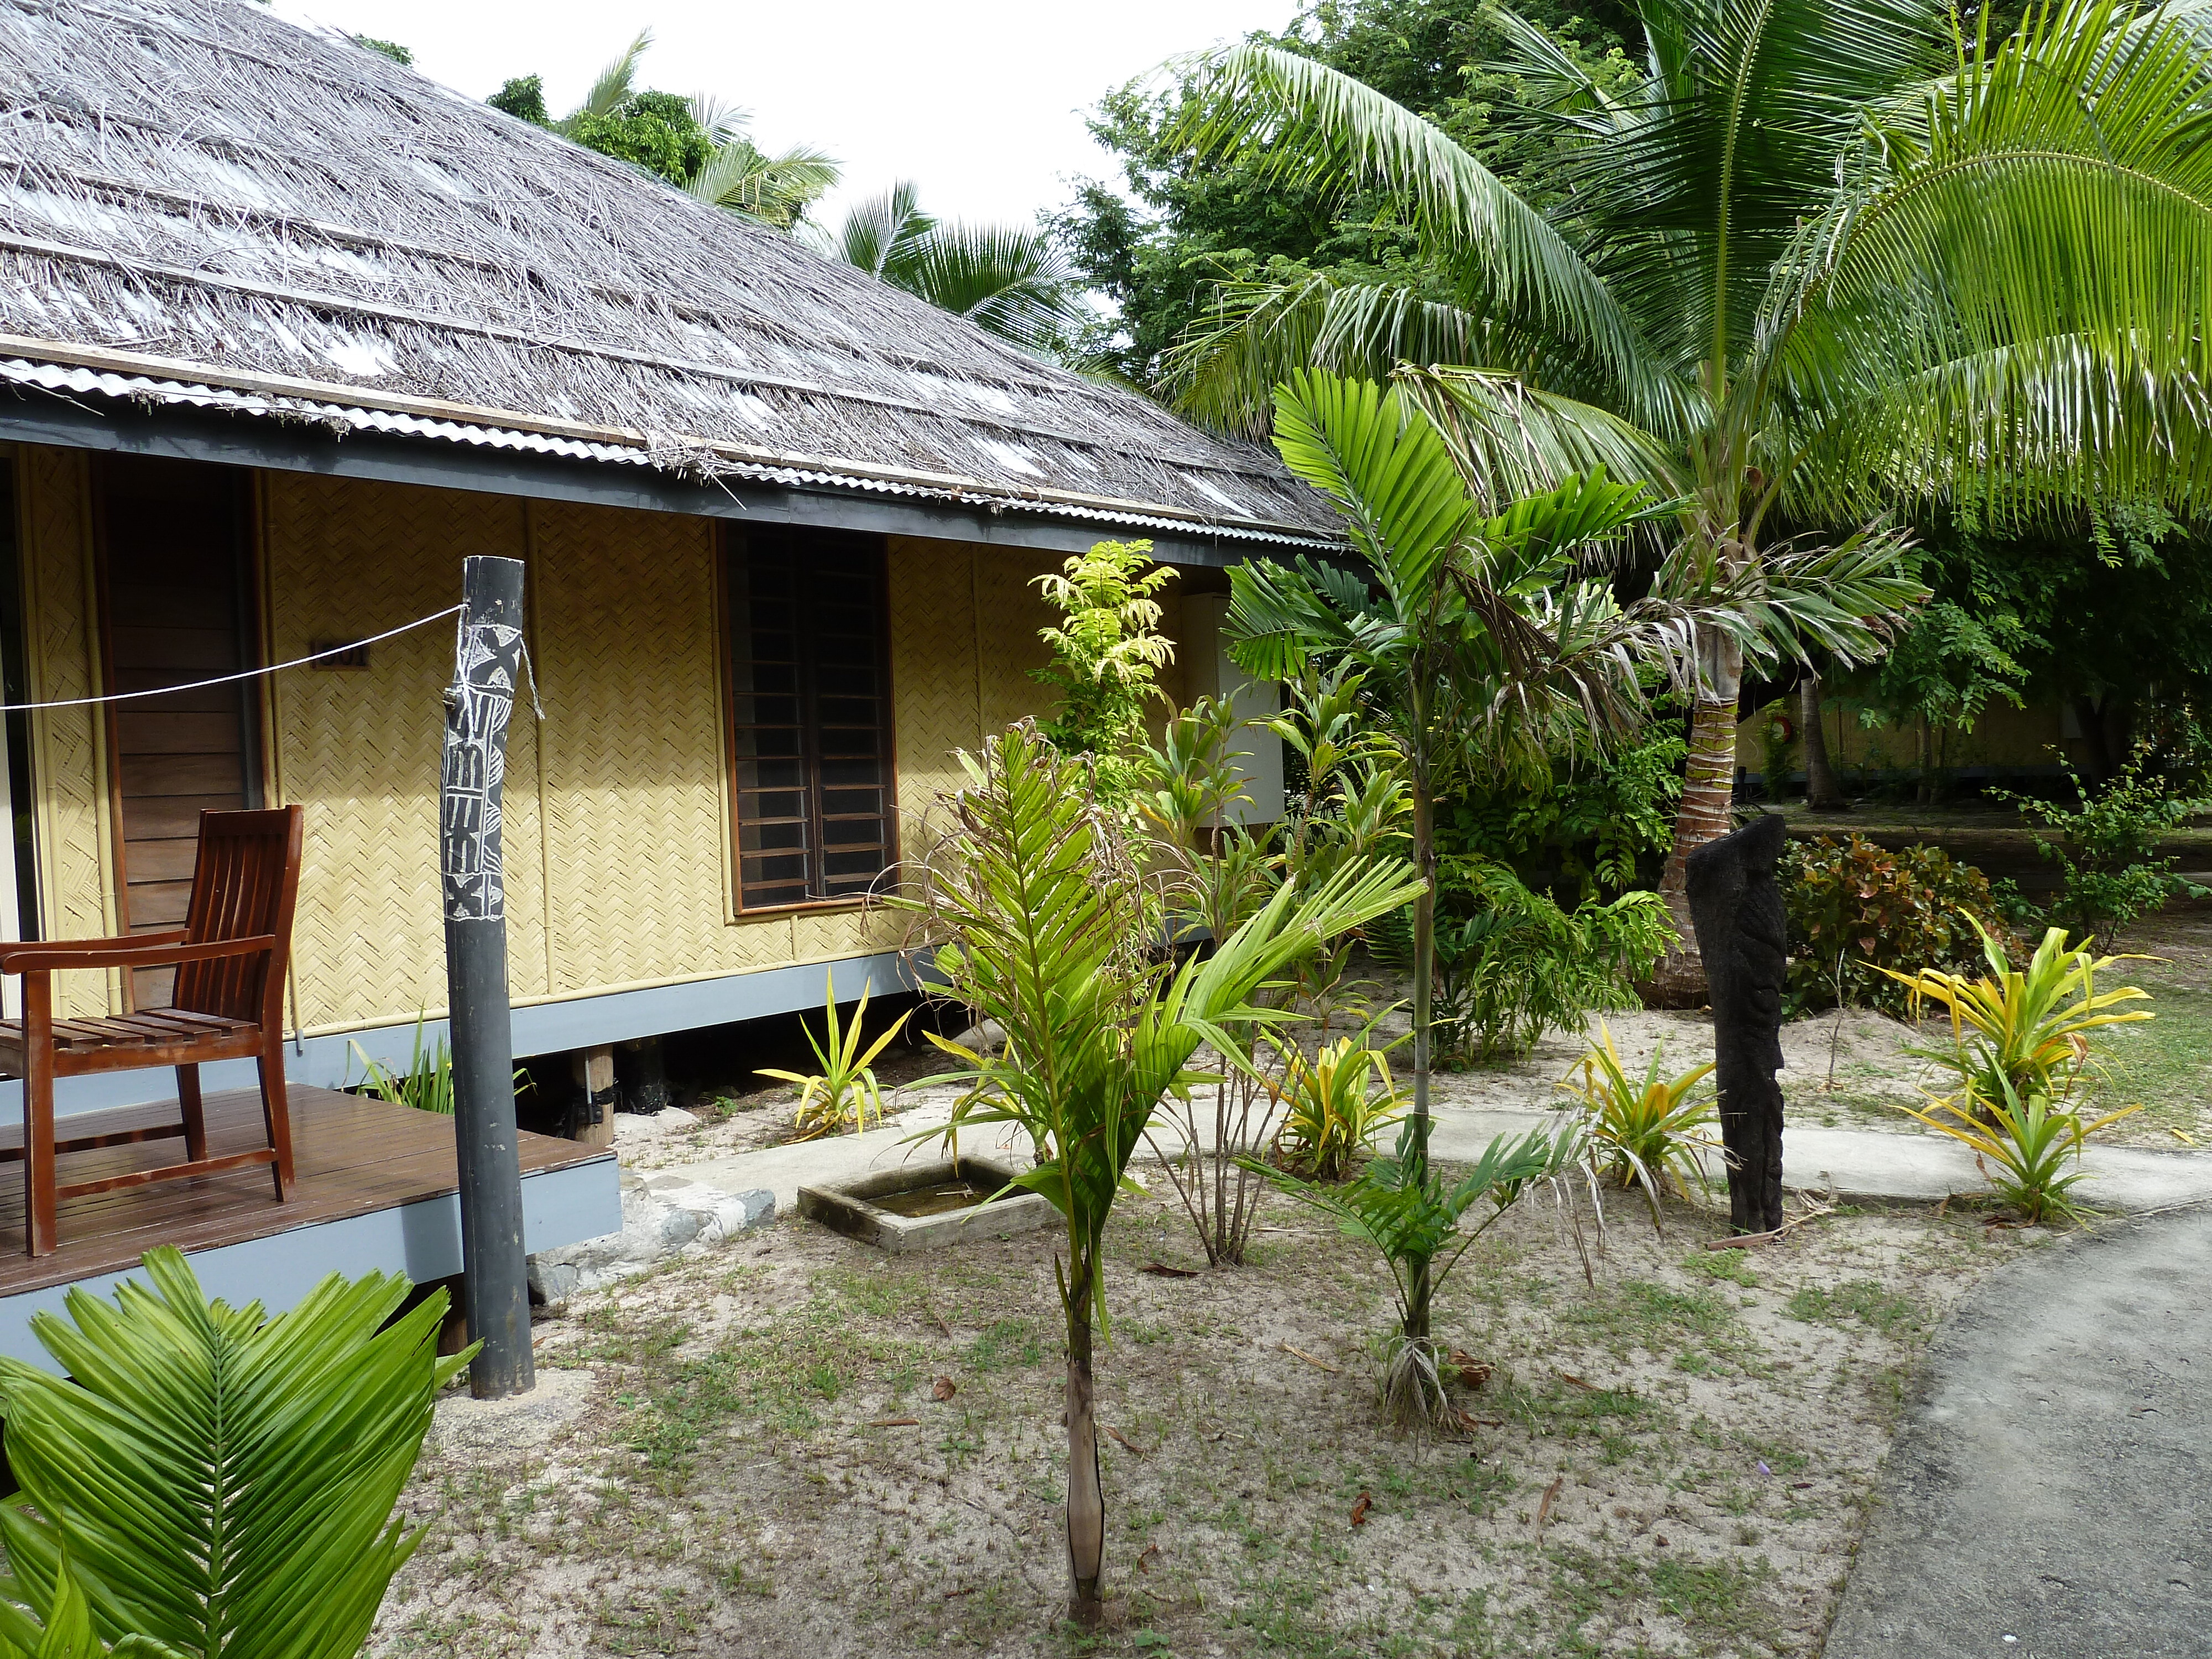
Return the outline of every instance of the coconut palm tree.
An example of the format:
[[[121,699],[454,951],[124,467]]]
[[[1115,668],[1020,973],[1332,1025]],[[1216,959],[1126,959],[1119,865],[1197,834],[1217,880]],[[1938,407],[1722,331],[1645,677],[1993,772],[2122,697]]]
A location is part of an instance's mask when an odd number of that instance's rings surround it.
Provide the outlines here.
[[[915,185],[902,181],[883,194],[854,204],[836,234],[823,233],[815,239],[822,250],[944,310],[963,316],[1024,349],[1046,354],[1085,317],[1079,277],[1044,231],[1015,226],[979,226],[941,222],[922,210]]]
[[[1944,500],[1988,518],[2105,496],[2199,496],[2212,453],[2202,439],[2212,347],[2212,145],[2203,142],[2208,74],[2204,1],[2061,0],[2001,40],[1968,33],[1934,0],[1636,0],[1649,45],[1643,79],[1627,93],[1608,93],[1539,30],[1506,18],[1528,85],[1567,149],[1569,191],[1550,217],[1535,211],[1443,131],[1359,82],[1304,58],[1248,43],[1187,64],[1182,137],[1202,156],[1238,156],[1274,179],[1395,194],[1424,258],[1412,280],[1238,285],[1178,353],[1170,389],[1187,411],[1230,427],[1263,429],[1274,385],[1302,364],[1399,378],[1405,392],[1444,427],[1478,488],[1496,502],[1602,462],[1618,476],[1649,479],[1679,502],[1673,532],[1695,562],[1732,580],[1822,527],[1863,524],[1902,500]],[[1686,854],[1727,828],[1742,648],[1735,633],[1705,623],[1686,787],[1663,889],[1683,927],[1685,950],[1662,968],[1662,994],[1694,999],[1703,988],[1682,896]]]
[[[1601,465],[1492,509],[1479,488],[1484,476],[1403,389],[1297,369],[1275,391],[1274,441],[1289,469],[1334,501],[1364,568],[1258,561],[1233,568],[1226,634],[1237,664],[1261,680],[1297,679],[1313,663],[1357,669],[1376,734],[1394,753],[1413,802],[1414,872],[1425,884],[1413,904],[1413,1097],[1405,1157],[1414,1186],[1428,1179],[1437,798],[1449,778],[1547,769],[1561,746],[1599,747],[1634,728],[1644,711],[1638,665],[1656,661],[1690,684],[1697,629],[1704,629],[1755,659],[1809,643],[1850,659],[1871,644],[1863,617],[1893,606],[1911,585],[1888,574],[1894,543],[1855,538],[1832,547],[1776,550],[1759,569],[1716,574],[1685,545],[1662,565],[1651,596],[1624,609],[1593,556],[1670,503],[1654,501],[1642,485],[1610,483]],[[1424,1256],[1409,1264],[1403,1337],[1417,1349],[1428,1342],[1431,1274]]]

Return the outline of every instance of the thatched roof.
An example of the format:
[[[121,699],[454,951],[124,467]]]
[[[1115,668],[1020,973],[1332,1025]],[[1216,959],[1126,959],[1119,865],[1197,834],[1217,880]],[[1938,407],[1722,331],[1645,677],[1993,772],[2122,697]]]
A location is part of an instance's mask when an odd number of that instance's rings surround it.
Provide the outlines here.
[[[466,441],[547,446],[585,459],[643,461],[691,474],[790,477],[1051,504],[1062,512],[1147,512],[1180,521],[1336,538],[1333,514],[1262,449],[1199,432],[1143,399],[1037,362],[878,281],[362,50],[229,0],[0,0],[0,377],[56,391],[105,392]]]

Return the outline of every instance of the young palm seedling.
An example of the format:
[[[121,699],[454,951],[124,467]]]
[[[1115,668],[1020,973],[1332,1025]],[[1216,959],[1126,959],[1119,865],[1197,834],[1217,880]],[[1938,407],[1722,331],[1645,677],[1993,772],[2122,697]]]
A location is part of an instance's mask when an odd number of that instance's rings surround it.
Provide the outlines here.
[[[860,1050],[869,994],[864,989],[849,1028],[841,1028],[833,977],[825,994],[826,1043],[801,1027],[823,1069],[818,1074],[805,1075],[775,1068],[759,1068],[757,1074],[799,1085],[801,1094],[793,1118],[799,1140],[842,1132],[848,1123],[855,1134],[867,1128],[871,1113],[879,1125],[884,1115],[879,1089],[872,1068],[873,1061],[903,1027],[912,1011],[901,1016],[864,1054]]]
[[[1384,1340],[1379,1391],[1383,1411],[1395,1427],[1421,1431],[1449,1425],[1454,1416],[1443,1380],[1446,1346],[1429,1337],[1407,1335],[1405,1320],[1417,1297],[1435,1294],[1478,1237],[1536,1182],[1551,1182],[1564,1197],[1573,1180],[1589,1171],[1587,1139],[1579,1121],[1554,1131],[1537,1127],[1518,1139],[1497,1137],[1474,1165],[1455,1182],[1414,1159],[1415,1127],[1409,1122],[1401,1134],[1395,1155],[1375,1158],[1350,1185],[1336,1188],[1273,1171],[1274,1182],[1291,1196],[1335,1219],[1346,1236],[1364,1241],[1378,1251],[1391,1273],[1401,1324]],[[1491,1212],[1472,1228],[1462,1228],[1462,1216],[1486,1200]]]
[[[916,869],[916,896],[896,902],[919,914],[927,963],[951,994],[1006,1032],[1004,1050],[991,1054],[939,1042],[961,1061],[967,1090],[941,1133],[948,1139],[967,1124],[1015,1124],[1030,1137],[1036,1162],[1012,1184],[1043,1194],[1064,1218],[1066,1253],[1056,1263],[1066,1336],[1066,1420],[1069,1452],[1066,1522],[1073,1620],[1093,1626],[1101,1619],[1104,1518],[1094,1404],[1093,1334],[1106,1327],[1102,1241],[1113,1204],[1127,1185],[1127,1166],[1165,1097],[1194,1081],[1188,1065],[1202,1043],[1232,1066],[1244,1066],[1255,1034],[1289,1018],[1253,1000],[1328,939],[1410,901],[1416,889],[1398,866],[1352,864],[1304,891],[1285,885],[1205,955],[1188,954],[1178,967],[1166,949],[1167,908],[1130,843],[1123,814],[1097,799],[1090,759],[1061,755],[1028,720],[988,743],[981,758],[961,755],[970,781],[948,804],[951,827]]]
[[[1713,1097],[1692,1093],[1715,1068],[1710,1062],[1668,1078],[1662,1073],[1662,1054],[1657,1049],[1640,1079],[1629,1076],[1607,1027],[1601,1021],[1601,1037],[1557,1087],[1571,1095],[1584,1116],[1595,1154],[1605,1176],[1625,1188],[1641,1183],[1651,1201],[1655,1224],[1659,1221],[1658,1201],[1669,1184],[1686,1200],[1705,1185],[1705,1156],[1720,1145],[1711,1131],[1718,1121]]]

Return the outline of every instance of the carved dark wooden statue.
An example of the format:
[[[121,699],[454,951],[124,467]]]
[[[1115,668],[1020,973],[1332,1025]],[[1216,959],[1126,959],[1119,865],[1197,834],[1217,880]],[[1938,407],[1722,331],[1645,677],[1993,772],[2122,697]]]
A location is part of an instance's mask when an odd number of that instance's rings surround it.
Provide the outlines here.
[[[1687,862],[1686,896],[1707,978],[1716,1027],[1717,1073],[1733,1226],[1738,1234],[1771,1232],[1782,1225],[1783,1098],[1776,1073],[1784,1063],[1778,1036],[1786,958],[1786,915],[1774,871],[1784,839],[1784,821],[1770,814],[1690,854]]]

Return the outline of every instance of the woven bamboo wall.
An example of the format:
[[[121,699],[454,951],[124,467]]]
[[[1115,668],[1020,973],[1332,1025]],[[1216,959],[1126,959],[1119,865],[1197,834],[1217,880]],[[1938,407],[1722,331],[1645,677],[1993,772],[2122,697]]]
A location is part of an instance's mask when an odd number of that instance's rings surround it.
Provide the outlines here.
[[[294,944],[299,1020],[308,1029],[438,1011],[446,1002],[437,855],[437,802],[444,687],[451,678],[454,635],[449,625],[428,627],[372,646],[367,670],[294,669],[270,678],[271,800],[307,805],[305,848]],[[370,636],[457,601],[460,559],[470,555],[522,556],[523,507],[514,499],[273,472],[261,478],[262,559],[268,645],[274,660],[292,660],[324,644]],[[518,720],[510,745],[506,841],[510,902],[511,976],[518,996],[542,991],[544,981],[535,750],[527,721]]]
[[[87,623],[95,613],[88,458],[83,452],[26,445],[17,451],[19,543],[28,690],[33,701],[69,700],[99,691],[98,633]],[[94,708],[64,708],[31,715],[32,772],[38,797],[34,814],[43,933],[52,939],[104,937],[116,933],[112,849],[105,767],[106,725]],[[75,972],[56,979],[56,1009],[70,1016],[121,1012],[120,985],[115,976]]]
[[[505,830],[512,980],[517,1000],[538,1000],[833,959],[896,946],[902,920],[890,912],[836,911],[738,918],[732,909],[712,524],[681,517],[271,471],[256,480],[264,627],[273,660],[379,633],[453,602],[465,556],[524,557],[531,566],[531,648],[546,720],[541,727],[521,705],[510,732]],[[436,859],[436,791],[451,629],[437,624],[373,646],[366,670],[290,669],[268,683],[270,799],[307,806],[307,836],[295,950],[297,1018],[309,1033],[441,1015],[445,999]],[[1030,581],[1055,556],[897,538],[890,544],[891,650],[901,823],[911,848],[930,801],[959,776],[951,753],[1048,701],[1028,672],[1046,659],[1036,634],[1049,617]],[[21,451],[23,568],[34,690],[43,699],[87,695],[96,678],[85,458],[68,451]],[[100,725],[86,711],[56,711],[38,724],[42,865],[53,933],[112,932],[112,880]],[[104,1012],[115,989],[81,977],[71,1012]]]

